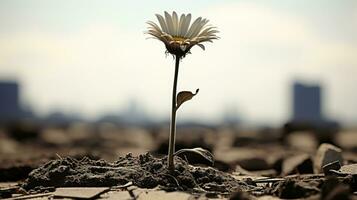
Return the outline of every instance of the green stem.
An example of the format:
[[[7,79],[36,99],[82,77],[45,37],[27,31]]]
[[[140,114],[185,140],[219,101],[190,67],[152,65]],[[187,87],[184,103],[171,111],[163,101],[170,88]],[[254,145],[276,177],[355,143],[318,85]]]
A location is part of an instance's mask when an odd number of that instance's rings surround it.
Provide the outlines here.
[[[168,156],[168,167],[170,171],[174,171],[174,156],[175,148],[176,128],[176,103],[177,87],[177,83],[179,68],[180,56],[176,56],[175,68],[174,81],[173,85],[172,102],[171,120],[170,129],[169,143]]]

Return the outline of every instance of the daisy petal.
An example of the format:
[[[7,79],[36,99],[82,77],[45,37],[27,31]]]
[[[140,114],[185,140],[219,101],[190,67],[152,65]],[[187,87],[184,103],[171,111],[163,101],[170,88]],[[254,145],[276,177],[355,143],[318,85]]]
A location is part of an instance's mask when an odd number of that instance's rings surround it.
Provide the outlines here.
[[[179,20],[177,34],[178,37],[181,35],[182,27],[185,20],[185,16],[186,15],[182,14]]]
[[[210,31],[213,31],[214,29],[214,27],[209,27],[204,29],[201,31],[202,32],[198,34],[198,37],[205,35],[208,35]]]
[[[160,24],[162,30],[167,33],[168,31],[168,29],[164,19],[161,15],[157,14],[156,15],[156,16]]]
[[[147,24],[148,24],[152,27],[149,28],[154,28],[156,31],[161,32],[162,32],[160,27],[155,23],[151,21],[148,21]]]
[[[165,11],[165,19],[168,30],[168,34],[172,35],[173,37],[174,33],[174,30],[172,18],[170,14]]]
[[[186,35],[191,21],[191,14],[188,14],[185,18],[184,23],[183,21],[181,29],[180,33],[180,36],[183,37]]]
[[[189,37],[193,37],[197,36],[202,29],[208,22],[208,20],[204,19],[196,26],[196,27],[193,31]]]
[[[179,28],[179,24],[178,17],[175,11],[174,10],[172,17],[173,25],[174,29],[173,32],[174,30],[174,35],[177,36],[178,34]]]
[[[185,37],[188,37],[189,39],[189,37],[196,28],[200,22],[202,18],[200,17],[198,18],[197,18],[191,26],[188,31],[185,35]]]
[[[213,25],[208,24],[209,20],[199,17],[193,21],[191,25],[191,14],[184,15],[186,14],[178,15],[174,10],[171,15],[165,11],[163,15],[156,14],[159,23],[155,23],[152,21],[147,22],[148,25],[147,30],[145,33],[153,37],[149,38],[154,38],[160,40],[165,44],[167,52],[177,56],[184,57],[189,51],[192,47],[196,45],[205,50],[205,46],[201,43],[207,42],[211,42],[219,38],[216,34],[220,32]]]

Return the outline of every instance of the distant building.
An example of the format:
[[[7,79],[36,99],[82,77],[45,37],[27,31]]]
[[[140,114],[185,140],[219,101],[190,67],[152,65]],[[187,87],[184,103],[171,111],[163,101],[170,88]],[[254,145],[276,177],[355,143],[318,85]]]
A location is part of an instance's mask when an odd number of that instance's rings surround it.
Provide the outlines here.
[[[21,116],[22,112],[20,105],[19,98],[19,87],[18,83],[14,82],[0,82],[0,120],[3,121],[13,120],[18,118]]]
[[[322,99],[321,96],[321,87],[318,85],[307,85],[300,83],[294,83],[293,88],[293,120],[296,121],[303,121],[318,122],[323,120],[321,104]]]
[[[323,115],[323,110],[322,106],[323,104],[322,91],[322,87],[319,85],[310,85],[298,82],[295,82],[292,87],[292,119],[285,123],[283,127],[283,135],[282,139],[286,138],[286,136],[297,131],[307,131],[311,133],[315,133],[317,138],[320,143],[334,143],[334,134],[340,130],[340,124],[336,120],[332,120]]]

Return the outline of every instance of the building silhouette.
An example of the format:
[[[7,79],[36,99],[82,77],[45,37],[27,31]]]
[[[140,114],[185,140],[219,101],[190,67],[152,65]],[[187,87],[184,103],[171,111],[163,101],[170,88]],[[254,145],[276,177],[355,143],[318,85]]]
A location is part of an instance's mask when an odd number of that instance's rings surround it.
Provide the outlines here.
[[[322,99],[321,96],[321,86],[317,85],[308,85],[296,82],[295,82],[293,86],[293,120],[295,121],[312,122],[316,122],[323,121],[323,118],[321,104]]]
[[[19,87],[18,83],[14,82],[7,82],[3,81],[5,82],[0,82],[0,120],[3,121],[15,120],[21,117],[22,111],[19,100]]]

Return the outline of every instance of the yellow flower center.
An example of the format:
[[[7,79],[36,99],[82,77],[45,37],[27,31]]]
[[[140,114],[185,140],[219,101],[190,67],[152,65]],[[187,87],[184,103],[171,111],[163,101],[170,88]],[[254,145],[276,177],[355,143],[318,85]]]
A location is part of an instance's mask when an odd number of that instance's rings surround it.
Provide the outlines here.
[[[180,37],[176,36],[175,37],[174,35],[173,40],[179,43],[183,43],[187,38]]]

